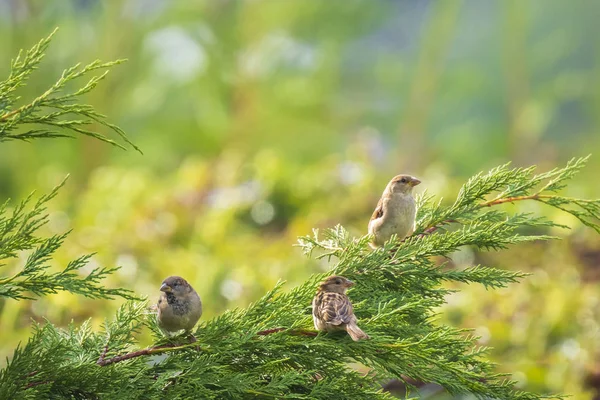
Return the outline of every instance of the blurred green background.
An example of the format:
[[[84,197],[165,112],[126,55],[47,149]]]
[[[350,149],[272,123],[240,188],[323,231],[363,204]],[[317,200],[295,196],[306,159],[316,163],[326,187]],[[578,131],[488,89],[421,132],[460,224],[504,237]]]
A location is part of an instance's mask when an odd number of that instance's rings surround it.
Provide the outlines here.
[[[58,267],[81,254],[96,252],[90,265],[123,266],[106,284],[127,287],[155,301],[162,278],[174,273],[186,277],[204,298],[206,320],[228,308],[247,305],[284,278],[291,287],[328,265],[305,259],[294,245],[297,236],[340,223],[361,236],[379,196],[391,175],[412,173],[424,181],[418,188],[451,199],[468,176],[510,160],[518,167],[537,163],[542,171],[561,165],[572,157],[600,152],[600,2],[583,0],[439,1],[298,1],[40,0],[0,0],[0,78],[8,75],[11,58],[60,27],[40,68],[20,94],[29,101],[57,80],[62,70],[75,63],[126,58],[86,100],[127,132],[145,154],[124,151],[88,138],[1,143],[0,148],[0,199],[21,199],[33,189],[45,194],[67,174],[72,176],[52,204],[46,235],[74,229],[55,261]],[[532,272],[523,282],[503,290],[486,291],[482,287],[459,285],[439,317],[441,322],[475,329],[482,345],[493,346],[490,357],[525,390],[570,393],[574,400],[600,398],[600,275],[600,242],[597,235],[563,214],[527,202],[510,208],[542,213],[574,229],[555,233],[565,240],[517,247],[508,251],[480,254],[466,248],[453,257],[457,268],[478,263]],[[0,358],[5,359],[30,334],[30,319],[63,325],[93,317],[96,327],[113,314],[120,301],[93,301],[63,293],[36,301],[0,302]],[[566,195],[599,198],[600,154],[595,154],[587,168],[566,190]],[[423,398],[446,398],[423,391]]]

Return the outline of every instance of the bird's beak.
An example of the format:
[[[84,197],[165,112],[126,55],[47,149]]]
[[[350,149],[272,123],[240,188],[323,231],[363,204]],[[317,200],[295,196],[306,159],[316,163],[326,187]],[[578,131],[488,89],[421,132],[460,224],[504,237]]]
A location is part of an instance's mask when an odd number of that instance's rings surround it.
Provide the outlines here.
[[[345,285],[347,287],[351,287],[355,285],[355,282],[348,280]]]
[[[161,291],[168,293],[172,291],[172,288],[165,283],[163,283],[160,288],[160,292]]]
[[[412,178],[410,182],[410,185],[413,187],[418,185],[422,182],[420,180],[416,178]]]

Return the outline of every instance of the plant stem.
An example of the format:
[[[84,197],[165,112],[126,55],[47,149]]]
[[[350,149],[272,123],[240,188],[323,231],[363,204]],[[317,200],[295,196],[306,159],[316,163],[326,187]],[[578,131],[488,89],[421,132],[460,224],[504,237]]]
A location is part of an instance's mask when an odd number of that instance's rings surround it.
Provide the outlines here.
[[[100,366],[106,366],[134,358],[180,350],[192,347],[197,347],[205,352],[207,348],[201,349],[200,346],[195,342],[176,346],[167,345],[152,347],[120,355],[105,360],[106,353],[108,350],[108,343],[105,347],[96,364]],[[282,327],[260,331],[255,334],[258,336],[264,336],[285,331],[291,335],[298,336],[303,336],[314,337],[318,335],[318,332],[310,330],[294,329],[290,329]]]

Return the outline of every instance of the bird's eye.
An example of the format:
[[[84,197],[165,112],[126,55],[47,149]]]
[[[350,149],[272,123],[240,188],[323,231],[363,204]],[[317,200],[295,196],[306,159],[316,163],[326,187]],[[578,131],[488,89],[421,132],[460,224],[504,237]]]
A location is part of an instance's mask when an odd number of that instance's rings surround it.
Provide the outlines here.
[[[406,183],[407,181],[407,179],[405,178],[403,178],[399,181],[402,183]]]
[[[336,284],[340,284],[343,282],[339,279],[336,279]]]

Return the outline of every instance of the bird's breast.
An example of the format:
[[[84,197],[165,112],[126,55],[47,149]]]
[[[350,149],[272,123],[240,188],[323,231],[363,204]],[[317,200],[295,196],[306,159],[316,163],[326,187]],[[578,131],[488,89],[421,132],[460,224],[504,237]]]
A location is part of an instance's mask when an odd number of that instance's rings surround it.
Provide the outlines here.
[[[389,198],[386,205],[387,210],[384,214],[380,229],[380,233],[388,237],[396,233],[401,239],[413,232],[416,213],[416,205],[413,197],[404,195],[396,195]]]

